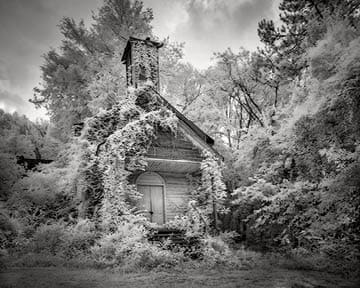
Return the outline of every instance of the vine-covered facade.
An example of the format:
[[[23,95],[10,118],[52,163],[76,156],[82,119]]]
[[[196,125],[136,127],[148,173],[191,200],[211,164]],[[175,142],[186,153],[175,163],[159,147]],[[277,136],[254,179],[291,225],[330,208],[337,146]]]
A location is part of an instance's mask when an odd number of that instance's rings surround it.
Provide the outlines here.
[[[84,197],[84,203],[86,198],[89,205],[82,203],[83,215],[89,215],[88,211],[97,211],[108,228],[130,215],[137,216],[157,224],[162,225],[188,212],[190,200],[199,200],[196,204],[202,205],[204,214],[209,214],[209,208],[215,208],[214,203],[220,203],[219,197],[215,195],[211,196],[212,187],[205,188],[193,183],[200,183],[204,168],[204,159],[219,159],[219,155],[213,147],[215,141],[183,115],[159,94],[158,59],[158,50],[161,44],[148,40],[130,38],[123,55],[122,60],[126,64],[128,89],[127,96],[122,102],[115,105],[109,110],[103,111],[88,120],[85,126],[83,135],[89,143],[94,155],[93,166],[101,177],[103,193],[96,209],[90,205],[91,195]],[[210,180],[210,184],[217,187],[217,180]],[[206,199],[212,205],[207,205],[202,199]],[[222,187],[219,195],[223,194],[224,188]],[[213,160],[216,166],[218,161]]]

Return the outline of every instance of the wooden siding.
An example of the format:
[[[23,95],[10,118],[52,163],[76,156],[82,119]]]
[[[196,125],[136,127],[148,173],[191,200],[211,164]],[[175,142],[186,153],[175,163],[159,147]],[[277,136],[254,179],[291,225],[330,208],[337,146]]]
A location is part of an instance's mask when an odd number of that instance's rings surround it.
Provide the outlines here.
[[[166,159],[183,160],[200,161],[202,160],[201,151],[195,146],[179,131],[176,135],[169,133],[159,133],[156,139],[148,150],[146,156],[150,158]]]
[[[185,174],[163,173],[159,175],[161,175],[165,181],[165,203],[166,221],[173,220],[176,215],[184,215],[186,210],[189,199],[190,193],[190,187],[189,180],[187,179]]]
[[[136,184],[141,185],[165,185],[165,183],[163,179],[159,174],[151,172],[145,172],[140,174],[139,174],[137,178],[136,179]]]
[[[168,221],[173,220],[176,215],[184,215],[187,209],[191,188],[189,181],[184,173],[158,173],[163,180],[164,189],[165,211],[165,220]],[[160,183],[155,173],[144,172],[144,175],[139,174],[140,180],[141,181],[137,181],[139,178],[135,179],[133,183],[137,183],[141,185],[159,185]]]
[[[188,137],[182,131],[180,126],[176,134],[159,132],[155,140],[145,156],[148,163],[147,172],[138,178],[142,185],[159,185],[160,183],[156,176],[157,174],[163,179],[165,208],[165,221],[172,221],[176,215],[184,215],[188,208],[189,197],[192,188],[186,176],[187,174],[198,173],[200,170],[200,164],[203,158],[201,154],[202,146],[193,144],[196,141],[190,141]],[[152,177],[150,172],[155,172]]]
[[[186,173],[190,174],[198,172],[200,168],[201,163],[199,161],[181,160],[160,159],[152,158],[145,158],[148,164],[147,169],[148,171],[161,172],[167,172],[178,173],[182,174]]]

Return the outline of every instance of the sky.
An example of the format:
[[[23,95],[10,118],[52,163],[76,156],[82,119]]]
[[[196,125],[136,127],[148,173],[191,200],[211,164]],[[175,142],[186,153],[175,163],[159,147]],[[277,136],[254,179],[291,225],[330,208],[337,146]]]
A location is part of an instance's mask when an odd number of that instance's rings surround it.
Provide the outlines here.
[[[57,25],[63,16],[69,16],[78,21],[83,19],[87,25],[91,25],[92,12],[96,12],[104,0],[0,0],[0,108],[8,112],[17,112],[25,115],[32,120],[39,118],[47,118],[45,109],[35,109],[34,105],[27,100],[33,96],[33,88],[41,83],[41,76],[40,67],[44,61],[42,57],[51,47],[55,48],[60,45],[62,38]],[[235,52],[241,47],[254,51],[260,44],[256,32],[258,23],[262,18],[277,19],[279,0],[143,0],[144,6],[153,9],[154,19],[152,23],[154,34],[161,39],[169,36],[171,41],[185,42],[185,55],[184,60],[189,62],[199,69],[206,69],[211,63],[212,54],[230,48]]]

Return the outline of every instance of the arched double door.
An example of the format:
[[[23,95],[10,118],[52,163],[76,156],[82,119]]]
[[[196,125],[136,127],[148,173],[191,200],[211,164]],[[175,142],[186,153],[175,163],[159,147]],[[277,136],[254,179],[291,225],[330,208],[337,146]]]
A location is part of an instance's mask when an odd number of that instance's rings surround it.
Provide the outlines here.
[[[145,211],[145,215],[151,222],[156,223],[161,225],[165,223],[165,182],[162,177],[158,174],[153,172],[145,172],[138,177],[136,181],[137,188],[139,192],[143,194],[142,200],[140,202],[140,208]]]

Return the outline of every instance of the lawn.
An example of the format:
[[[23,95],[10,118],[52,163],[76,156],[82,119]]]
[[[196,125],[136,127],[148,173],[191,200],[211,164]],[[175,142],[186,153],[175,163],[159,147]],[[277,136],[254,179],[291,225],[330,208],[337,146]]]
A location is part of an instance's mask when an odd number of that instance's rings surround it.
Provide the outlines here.
[[[256,268],[245,270],[213,269],[209,270],[196,268],[192,269],[187,268],[181,269],[163,270],[148,272],[126,273],[121,271],[92,269],[81,269],[59,268],[12,268],[0,272],[0,288],[35,287],[39,288],[46,287],[71,287],[83,288],[96,287],[102,288],[129,287],[159,287],[163,288],[172,287],[181,287],[185,288],[196,287],[230,287],[269,288],[273,287],[280,288],[318,288],[322,287],[326,288],[337,287],[343,288],[348,287],[360,287],[358,280],[343,279],[339,276],[322,272],[309,271],[289,270],[278,268]]]

